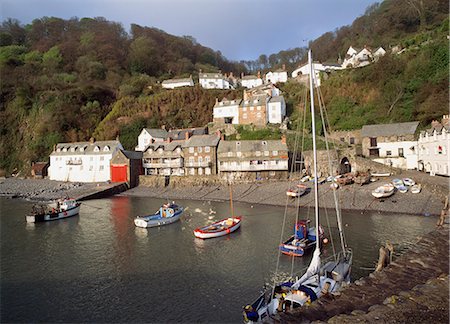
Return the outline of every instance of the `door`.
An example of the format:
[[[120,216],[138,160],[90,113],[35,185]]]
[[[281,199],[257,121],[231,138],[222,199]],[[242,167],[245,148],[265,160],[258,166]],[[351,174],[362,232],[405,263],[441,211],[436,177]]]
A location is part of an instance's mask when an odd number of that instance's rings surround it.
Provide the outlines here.
[[[115,182],[113,183],[120,182],[126,182],[128,181],[127,176],[127,165],[111,165],[111,182]]]

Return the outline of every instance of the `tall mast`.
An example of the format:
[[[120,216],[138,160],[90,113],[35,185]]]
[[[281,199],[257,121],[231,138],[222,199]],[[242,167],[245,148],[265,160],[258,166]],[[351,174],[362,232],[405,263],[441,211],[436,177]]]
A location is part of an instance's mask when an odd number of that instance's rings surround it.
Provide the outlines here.
[[[312,120],[312,131],[313,153],[313,166],[314,186],[315,208],[315,224],[316,244],[315,249],[316,251],[320,249],[319,245],[319,213],[318,188],[317,165],[317,159],[316,138],[314,106],[314,84],[313,80],[314,76],[314,71],[312,63],[312,59],[311,48],[308,52],[309,75],[310,91],[311,116]]]

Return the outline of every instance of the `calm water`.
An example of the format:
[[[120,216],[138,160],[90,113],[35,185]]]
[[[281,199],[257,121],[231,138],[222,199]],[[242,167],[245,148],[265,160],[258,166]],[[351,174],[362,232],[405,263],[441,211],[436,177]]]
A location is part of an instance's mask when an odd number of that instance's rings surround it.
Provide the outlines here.
[[[165,201],[158,199],[119,196],[108,199],[87,201],[82,206],[80,215],[66,220],[36,224],[26,224],[24,215],[30,210],[32,203],[19,200],[0,199],[1,253],[1,322],[241,322],[241,307],[257,297],[262,286],[273,278],[278,255],[277,248],[280,237],[284,208],[235,204],[235,214],[244,216],[242,228],[229,236],[205,241],[194,238],[192,230],[210,221],[224,218],[229,215],[229,204],[192,201],[176,201],[187,209],[179,222],[159,228],[145,229],[135,228],[133,221],[134,216],[155,211]],[[343,214],[348,244],[354,249],[353,279],[357,279],[369,272],[363,268],[375,267],[379,246],[387,240],[393,242],[398,253],[410,247],[417,237],[431,230],[435,223],[435,218],[395,214],[388,215],[355,212]],[[291,268],[291,258],[281,255],[280,270],[289,274]],[[310,256],[295,259],[295,270],[307,266]],[[296,215],[288,213],[288,224],[293,224]],[[332,252],[330,244],[323,253],[328,255]],[[217,214],[210,214],[210,209],[215,210]]]

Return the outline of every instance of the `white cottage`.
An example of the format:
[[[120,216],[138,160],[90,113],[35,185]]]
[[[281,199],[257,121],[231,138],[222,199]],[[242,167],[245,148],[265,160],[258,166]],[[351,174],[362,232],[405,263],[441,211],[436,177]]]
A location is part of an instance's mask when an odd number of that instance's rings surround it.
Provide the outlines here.
[[[206,89],[228,89],[232,88],[228,79],[224,77],[222,73],[202,73],[202,71],[199,75],[199,82],[202,87]]]
[[[450,176],[450,169],[449,165],[450,161],[448,151],[450,147],[450,134],[449,115],[444,115],[441,123],[437,121],[433,121],[430,129],[421,132],[418,141],[418,164],[419,170],[428,172],[432,175],[441,175]]]
[[[288,76],[288,74],[286,70],[284,64],[283,67],[273,72],[272,71],[268,72],[265,76],[265,82],[267,83],[271,83],[275,84],[279,82],[287,82]]]
[[[285,101],[283,96],[274,96],[274,97],[269,98],[267,107],[268,111],[267,113],[268,117],[268,122],[271,123],[275,124],[279,123],[280,125],[283,121],[286,114],[286,106]]]
[[[156,142],[162,142],[167,138],[168,134],[167,130],[161,129],[157,129],[143,128],[139,136],[138,137],[138,144],[135,148],[136,151],[145,151],[146,147],[150,144]]]
[[[50,180],[76,182],[103,182],[111,180],[110,167],[110,161],[115,152],[123,148],[120,142],[116,140],[112,141],[91,141],[87,142],[63,143],[57,144],[50,156],[50,166],[48,170]]]
[[[251,75],[245,75],[247,76],[242,75],[241,78],[241,83],[242,87],[248,88],[252,88],[260,86],[264,83],[263,82],[262,78],[258,75],[259,76]]]
[[[222,101],[215,100],[217,101],[213,109],[213,119],[215,123],[224,124],[239,124],[239,109],[242,99],[238,99],[228,100],[224,98]]]
[[[176,79],[172,79],[164,80],[161,84],[163,88],[168,89],[172,89],[180,87],[192,87],[194,86],[194,82],[192,78],[191,77],[189,78]]]

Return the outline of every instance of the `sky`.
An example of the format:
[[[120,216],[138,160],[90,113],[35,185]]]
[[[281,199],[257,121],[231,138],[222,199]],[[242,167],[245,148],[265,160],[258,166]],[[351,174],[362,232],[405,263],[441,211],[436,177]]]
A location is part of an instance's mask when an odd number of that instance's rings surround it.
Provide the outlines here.
[[[220,51],[227,59],[235,61],[256,59],[262,54],[268,55],[292,48],[307,46],[308,42],[327,32],[352,23],[354,19],[364,14],[366,7],[381,0],[185,0],[0,0],[0,17],[2,22],[8,18],[16,18],[23,24],[31,23],[33,19],[50,16],[66,19],[74,17],[103,17],[110,21],[120,22],[128,33],[132,22],[141,26],[155,27],[173,35],[180,36],[188,35],[194,37],[199,43],[216,51]]]

